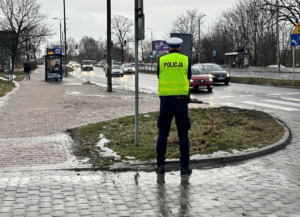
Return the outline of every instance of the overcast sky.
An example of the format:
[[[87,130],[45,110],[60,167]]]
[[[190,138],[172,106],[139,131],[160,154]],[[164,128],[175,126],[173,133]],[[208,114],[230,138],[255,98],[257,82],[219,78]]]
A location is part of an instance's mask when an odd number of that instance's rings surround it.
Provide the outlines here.
[[[209,27],[223,12],[236,3],[236,0],[144,0],[145,28],[152,28],[153,40],[165,40],[166,35],[171,29],[176,18],[183,14],[188,10],[196,9],[207,16],[204,19],[203,29],[204,33]],[[78,41],[84,36],[92,37],[97,40],[101,38],[106,40],[106,6],[107,0],[65,0],[66,4],[67,30],[67,37],[73,37]],[[50,42],[59,42],[59,20],[55,20],[51,18],[63,18],[63,0],[38,0],[41,4],[43,13],[48,17],[47,21],[56,31],[57,35],[48,40]],[[111,9],[112,15],[121,15],[130,18],[134,23],[134,0],[111,0]],[[151,38],[151,29],[145,29],[147,39]]]

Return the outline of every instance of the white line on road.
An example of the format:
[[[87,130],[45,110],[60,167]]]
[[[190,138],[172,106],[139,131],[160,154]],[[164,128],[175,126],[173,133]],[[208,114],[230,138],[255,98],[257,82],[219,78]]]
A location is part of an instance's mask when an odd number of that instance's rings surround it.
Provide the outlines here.
[[[276,100],[262,100],[262,101],[274,103],[277,104],[275,103],[280,104],[282,104],[291,106],[300,107],[300,104],[296,103],[289,102]]]
[[[240,96],[241,98],[246,97],[253,97],[255,95],[242,95]]]
[[[300,94],[300,92],[292,92],[290,93],[286,93],[284,94],[291,95],[296,95]]]
[[[281,97],[281,99],[287,100],[300,102],[300,99],[298,98],[287,98]]]
[[[286,111],[298,111],[299,109],[292,108],[280,106],[272,105],[273,104],[262,103],[251,101],[242,101],[242,103],[249,104],[251,105],[265,107],[275,109]]]

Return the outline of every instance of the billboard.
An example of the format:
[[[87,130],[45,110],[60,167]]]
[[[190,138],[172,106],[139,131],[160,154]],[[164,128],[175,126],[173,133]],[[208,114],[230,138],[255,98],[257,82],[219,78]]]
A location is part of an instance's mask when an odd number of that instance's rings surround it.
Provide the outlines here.
[[[168,50],[168,44],[167,46],[166,41],[158,40],[154,41],[152,41],[152,50],[155,51],[161,51]]]

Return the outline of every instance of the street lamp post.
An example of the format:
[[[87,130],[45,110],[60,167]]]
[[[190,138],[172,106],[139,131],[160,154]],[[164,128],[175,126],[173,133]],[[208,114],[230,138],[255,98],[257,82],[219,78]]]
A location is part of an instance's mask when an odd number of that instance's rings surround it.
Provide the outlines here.
[[[59,18],[54,18],[52,19],[59,20],[60,22],[60,45],[62,45],[62,33],[61,35],[62,31],[61,26],[61,20],[64,20]]]
[[[151,30],[151,48],[152,54],[153,56],[152,43],[153,37],[152,32],[152,28],[146,28]],[[151,57],[151,69],[152,71],[153,63],[153,57]]]
[[[199,27],[198,31],[199,29],[198,35],[199,33],[198,37],[199,35],[199,46],[198,44],[199,49],[198,52],[199,54],[198,59],[199,57],[198,61],[200,64],[200,58],[201,46],[200,41],[201,37],[200,39],[201,27],[201,21],[204,16],[205,18],[205,15],[204,14],[200,14],[198,18],[198,23],[199,21],[198,25],[199,23],[198,29]]]
[[[68,50],[67,46],[66,37],[67,39],[66,34],[66,15],[65,4],[65,0],[63,0],[63,4],[64,20],[64,42],[65,58],[65,62],[64,60],[65,68],[64,66],[65,70],[65,77],[67,77],[68,76],[67,71],[67,48]]]

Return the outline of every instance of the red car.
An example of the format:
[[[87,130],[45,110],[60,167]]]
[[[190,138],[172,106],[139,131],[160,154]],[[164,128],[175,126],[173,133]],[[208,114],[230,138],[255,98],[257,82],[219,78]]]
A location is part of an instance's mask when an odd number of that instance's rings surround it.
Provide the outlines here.
[[[212,87],[213,81],[213,76],[205,72],[200,68],[194,67],[191,68],[192,74],[192,76],[190,82],[190,86],[191,90],[207,89],[209,93],[210,92],[213,90],[213,85]]]

